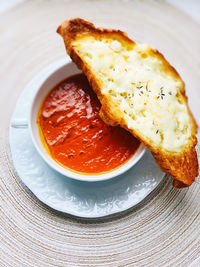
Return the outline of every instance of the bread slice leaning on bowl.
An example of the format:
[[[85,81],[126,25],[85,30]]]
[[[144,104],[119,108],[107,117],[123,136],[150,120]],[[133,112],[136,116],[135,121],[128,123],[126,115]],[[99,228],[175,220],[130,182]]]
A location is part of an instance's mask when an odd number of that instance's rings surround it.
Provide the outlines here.
[[[184,83],[178,73],[167,61],[162,54],[148,45],[136,43],[132,40],[123,32],[117,30],[97,28],[91,23],[81,19],[76,18],[64,22],[58,27],[57,32],[63,37],[67,52],[75,63],[83,72],[87,77],[89,82],[96,93],[102,105],[100,115],[107,124],[114,125],[119,125],[127,130],[144,143],[152,153],[159,167],[174,178],[174,186],[178,188],[190,186],[198,175],[198,162],[195,147],[197,143],[197,139],[195,135],[197,131],[197,126],[189,108],[187,104],[187,99],[185,92]]]

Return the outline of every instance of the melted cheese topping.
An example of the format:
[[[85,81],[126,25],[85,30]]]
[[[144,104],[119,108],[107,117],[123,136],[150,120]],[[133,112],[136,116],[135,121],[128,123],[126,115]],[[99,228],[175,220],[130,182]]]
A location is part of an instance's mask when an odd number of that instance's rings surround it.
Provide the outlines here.
[[[102,94],[110,98],[110,107],[113,113],[123,116],[127,122],[128,128],[133,130],[153,145],[155,145],[169,151],[179,152],[183,146],[187,143],[191,135],[190,118],[185,104],[180,93],[181,82],[168,74],[164,71],[162,61],[149,53],[151,50],[150,46],[143,44],[132,45],[131,49],[122,45],[119,41],[111,39],[96,40],[94,37],[86,37],[83,39],[79,39],[78,42],[74,42],[73,46],[76,51],[85,61],[88,66],[100,83]]]

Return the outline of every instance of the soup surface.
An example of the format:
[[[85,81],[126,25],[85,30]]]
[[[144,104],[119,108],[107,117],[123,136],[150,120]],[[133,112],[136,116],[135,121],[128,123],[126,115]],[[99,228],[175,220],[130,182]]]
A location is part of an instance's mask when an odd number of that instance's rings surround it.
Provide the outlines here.
[[[99,112],[101,105],[89,84],[86,77],[82,74],[78,74],[68,78],[55,86],[45,98],[38,114],[38,123],[40,130],[42,140],[49,153],[54,160],[61,165],[66,168],[79,173],[98,174],[110,171],[119,167],[129,160],[139,147],[140,142],[128,132],[120,127],[112,127],[105,124],[99,116]]]

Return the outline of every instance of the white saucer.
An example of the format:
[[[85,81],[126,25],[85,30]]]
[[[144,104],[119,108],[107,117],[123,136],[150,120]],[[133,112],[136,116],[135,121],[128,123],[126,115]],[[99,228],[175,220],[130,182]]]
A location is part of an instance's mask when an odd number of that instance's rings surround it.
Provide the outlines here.
[[[14,165],[19,176],[24,183],[36,196],[40,200],[47,205],[56,210],[76,216],[87,218],[94,218],[106,216],[124,211],[134,206],[143,200],[148,194],[154,190],[161,181],[165,175],[157,166],[150,152],[148,150],[141,160],[132,168],[127,172],[117,177],[107,181],[97,182],[84,182],[73,180],[62,175],[50,168],[40,156],[33,145],[28,127],[28,117],[31,100],[37,87],[37,83],[46,78],[56,69],[66,61],[66,59],[62,59],[47,68],[34,78],[26,87],[19,98],[11,120],[10,131],[10,140],[11,152]],[[66,77],[69,75],[66,72]]]

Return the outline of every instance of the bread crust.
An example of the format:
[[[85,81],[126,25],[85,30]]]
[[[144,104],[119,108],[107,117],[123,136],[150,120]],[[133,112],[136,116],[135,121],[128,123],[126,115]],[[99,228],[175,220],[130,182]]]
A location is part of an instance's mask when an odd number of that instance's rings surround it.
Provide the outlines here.
[[[197,139],[195,135],[197,131],[197,125],[187,104],[187,97],[185,93],[185,85],[178,73],[168,62],[161,53],[154,49],[151,49],[151,53],[162,60],[165,71],[176,79],[180,81],[182,85],[180,91],[187,106],[188,112],[190,116],[192,129],[192,134],[190,143],[187,145],[181,153],[173,152],[168,152],[159,148],[152,146],[150,142],[139,135],[133,130],[128,129],[127,124],[123,117],[115,114],[110,110],[109,99],[102,95],[100,84],[86,64],[76,52],[73,47],[73,41],[85,35],[95,36],[97,39],[101,37],[111,38],[122,42],[126,45],[132,45],[137,44],[129,38],[124,32],[117,30],[97,28],[91,23],[79,18],[69,20],[65,21],[58,27],[57,32],[63,37],[66,49],[71,58],[87,77],[90,84],[97,95],[102,105],[100,113],[101,118],[108,124],[114,126],[119,125],[127,130],[144,143],[148,147],[155,159],[159,167],[165,172],[170,175],[175,179],[174,186],[178,188],[189,186],[193,183],[199,172],[198,162],[195,147],[197,143]]]

